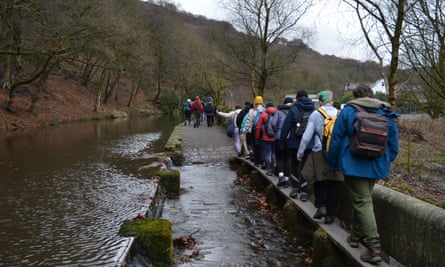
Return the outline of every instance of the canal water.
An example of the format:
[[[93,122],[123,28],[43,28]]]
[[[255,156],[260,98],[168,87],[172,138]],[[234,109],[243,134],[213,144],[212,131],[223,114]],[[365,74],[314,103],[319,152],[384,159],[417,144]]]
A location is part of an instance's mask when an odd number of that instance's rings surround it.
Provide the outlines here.
[[[145,117],[143,118],[88,122],[28,131],[4,132],[0,133],[0,266],[116,266],[129,243],[129,239],[118,235],[119,227],[124,220],[133,218],[147,210],[150,196],[154,187],[150,179],[142,179],[133,160],[145,153],[160,152],[176,123],[171,117]]]
[[[140,161],[135,159],[144,154],[162,151],[164,145],[177,123],[172,117],[148,117],[136,119],[87,122],[36,130],[0,133],[0,266],[116,266],[123,261],[124,253],[131,244],[130,239],[118,235],[119,228],[123,221],[146,213],[154,187],[150,179],[146,179],[138,170]],[[256,193],[252,188],[233,184],[237,176],[228,163],[228,157],[234,155],[232,140],[227,138],[219,127],[201,128],[183,127],[184,146],[186,157],[186,166],[176,167],[181,173],[181,187],[183,191],[178,199],[166,199],[162,215],[173,223],[174,238],[192,234],[197,242],[198,256],[183,262],[177,262],[177,266],[306,266],[305,260],[309,237],[289,235],[279,227],[279,219],[261,214],[257,201],[251,196]],[[147,266],[147,259],[137,256],[126,265],[131,266]],[[176,258],[183,256],[194,252],[176,250]]]

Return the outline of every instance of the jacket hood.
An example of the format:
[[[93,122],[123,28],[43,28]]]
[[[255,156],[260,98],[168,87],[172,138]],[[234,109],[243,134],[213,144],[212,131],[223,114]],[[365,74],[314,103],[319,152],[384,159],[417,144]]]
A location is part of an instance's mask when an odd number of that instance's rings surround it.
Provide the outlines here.
[[[274,114],[277,110],[277,108],[275,107],[267,107],[265,111],[266,111],[266,113]]]
[[[399,117],[399,114],[391,110],[391,107],[389,103],[375,98],[370,98],[367,97],[363,98],[359,98],[349,101],[348,100],[348,104],[356,104],[363,107],[368,108],[377,109],[381,109],[381,114],[382,114],[389,117]]]
[[[360,98],[354,99],[348,102],[350,104],[355,104],[359,105],[363,107],[370,108],[389,108],[391,107],[389,103],[375,98],[363,97],[365,98]]]
[[[298,100],[296,104],[297,108],[301,109],[302,110],[314,110],[314,104],[311,98],[303,97]]]

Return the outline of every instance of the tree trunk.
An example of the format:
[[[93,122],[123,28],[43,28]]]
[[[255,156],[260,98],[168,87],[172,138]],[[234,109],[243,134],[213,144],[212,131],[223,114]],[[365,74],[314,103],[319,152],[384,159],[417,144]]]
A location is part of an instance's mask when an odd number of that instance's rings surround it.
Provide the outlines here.
[[[128,106],[130,108],[132,107],[135,97],[136,96],[138,92],[142,82],[142,78],[139,78],[139,79],[136,86],[135,82],[134,84],[133,82],[132,89],[130,95],[130,96],[127,107]]]

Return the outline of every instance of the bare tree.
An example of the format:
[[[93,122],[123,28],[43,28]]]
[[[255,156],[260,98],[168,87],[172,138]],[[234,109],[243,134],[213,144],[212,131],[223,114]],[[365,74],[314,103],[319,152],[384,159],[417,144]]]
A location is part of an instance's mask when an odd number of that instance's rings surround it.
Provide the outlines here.
[[[0,59],[4,59],[4,70],[3,77],[0,77],[2,87],[9,89],[9,95],[6,110],[14,111],[13,100],[15,95],[15,91],[18,86],[31,83],[42,77],[40,84],[44,84],[44,75],[47,71],[48,67],[58,60],[56,58],[67,51],[63,44],[51,34],[45,31],[44,26],[48,19],[48,15],[39,1],[30,1],[20,2],[8,0],[0,2],[0,39],[2,39],[2,43],[0,43]],[[25,64],[32,60],[35,67],[29,67]]]
[[[421,90],[416,90],[413,95],[416,97],[417,103],[419,105],[434,118],[445,113],[445,104],[445,7],[445,2],[438,0],[419,0],[407,17],[407,35],[410,37],[405,41],[404,45],[407,64],[417,77],[419,77],[423,85]]]
[[[378,60],[381,67],[381,75],[385,81],[389,102],[394,110],[396,107],[396,88],[400,49],[402,41],[402,36],[404,28],[404,23],[407,12],[411,7],[412,3],[408,0],[341,0],[354,9],[359,21],[362,32],[367,43]],[[384,61],[388,56],[390,63],[388,73],[385,73],[384,65]]]
[[[225,5],[234,16],[234,24],[238,28],[246,35],[242,45],[232,47],[239,50],[233,53],[241,64],[246,69],[245,74],[248,78],[253,95],[263,95],[270,76],[282,70],[293,61],[295,54],[286,56],[286,60],[284,63],[276,57],[278,50],[273,51],[273,47],[283,40],[285,35],[296,29],[297,25],[313,4],[312,0],[308,1],[298,0],[236,0],[232,1],[226,1]]]

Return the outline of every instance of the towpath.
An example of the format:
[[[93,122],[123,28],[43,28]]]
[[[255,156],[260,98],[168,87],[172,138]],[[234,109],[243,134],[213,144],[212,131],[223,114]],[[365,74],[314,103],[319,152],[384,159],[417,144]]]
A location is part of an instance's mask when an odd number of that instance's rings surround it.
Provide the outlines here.
[[[205,125],[195,129],[191,126],[179,126],[175,129],[182,138],[183,152],[185,159],[185,165],[180,168],[181,174],[181,187],[183,191],[180,196],[179,201],[169,200],[165,204],[163,217],[173,221],[174,238],[180,236],[187,236],[194,232],[193,237],[198,241],[201,257],[191,265],[210,266],[286,266],[290,264],[294,266],[305,266],[295,254],[286,249],[286,241],[281,240],[281,246],[273,243],[268,247],[262,247],[257,241],[263,239],[267,232],[260,229],[266,227],[274,227],[265,222],[259,223],[259,219],[243,213],[244,212],[237,203],[241,201],[242,194],[247,192],[241,192],[234,187],[233,182],[237,174],[228,167],[228,158],[236,156],[233,145],[233,140],[225,135],[224,131],[220,126],[209,127]],[[298,200],[293,200],[309,221],[326,231],[333,243],[363,266],[373,266],[359,261],[360,250],[350,248],[346,242],[347,232],[337,224],[326,225],[313,220],[312,216],[316,210],[311,202],[302,202]],[[278,177],[264,175],[264,171],[256,168],[248,161],[244,161],[275,185]],[[277,191],[287,196],[290,192],[290,188],[282,188]],[[380,266],[389,266],[383,262]]]

